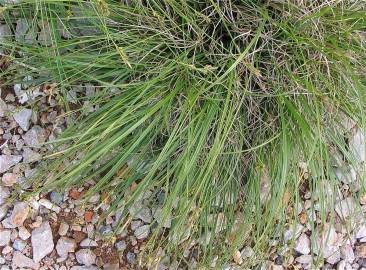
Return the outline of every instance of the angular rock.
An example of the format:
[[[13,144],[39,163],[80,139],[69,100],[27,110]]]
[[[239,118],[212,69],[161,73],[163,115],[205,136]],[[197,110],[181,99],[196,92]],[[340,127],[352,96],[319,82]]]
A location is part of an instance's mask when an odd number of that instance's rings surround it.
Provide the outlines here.
[[[337,264],[340,260],[340,252],[338,248],[337,250],[328,257],[326,259],[327,262],[331,264]]]
[[[100,268],[95,266],[74,266],[69,269],[71,270],[100,270]]]
[[[152,217],[151,210],[147,207],[140,207],[139,209],[137,205],[135,209],[133,205],[133,207],[131,207],[130,211],[129,211],[131,215],[132,215],[134,219],[140,219],[146,223],[151,223],[152,221]]]
[[[14,206],[12,213],[10,217],[10,222],[16,227],[22,226],[23,224],[23,223],[27,217],[30,209],[27,203],[23,202],[17,202]]]
[[[79,245],[81,246],[79,247],[97,247],[98,245],[99,244],[95,241],[89,238],[85,238],[87,239],[82,240]]]
[[[337,268],[335,269],[340,270],[353,270],[353,268],[347,261],[343,260],[341,261],[337,264]]]
[[[300,235],[302,231],[305,228],[302,225],[298,224],[294,225],[296,226],[293,225],[287,230],[284,232],[284,242],[287,243],[288,241],[297,239]]]
[[[342,259],[347,262],[352,263],[355,259],[355,257],[353,249],[351,245],[344,245],[340,247],[340,251],[341,259]]]
[[[66,258],[69,252],[74,252],[77,246],[75,240],[70,238],[65,237],[61,237],[58,241],[56,245],[56,250],[59,256],[63,258]]]
[[[365,140],[364,135],[361,130],[362,129],[357,129],[357,130],[353,136],[349,139],[349,144],[350,150],[354,155],[358,162],[360,162],[360,163],[365,161]]]
[[[15,36],[16,41],[21,42],[19,43],[25,42],[23,43],[34,44],[36,41],[36,37],[37,35],[34,29],[30,27],[30,23],[25,19],[18,19],[16,23]]]
[[[13,269],[35,269],[39,269],[40,266],[39,263],[34,262],[33,260],[27,257],[20,252],[15,250],[12,261],[12,265]]]
[[[6,204],[1,205],[1,202],[0,204],[0,221],[2,221],[7,214],[7,212],[9,208],[10,207]],[[2,194],[1,195],[1,191],[0,192],[0,198]],[[0,189],[1,190],[1,188]]]
[[[27,240],[31,235],[27,229],[25,227],[21,226],[20,228],[19,226],[18,232],[20,239],[25,240]]]
[[[5,175],[4,173],[2,177],[2,181],[4,185],[4,186],[8,186],[10,187],[14,185],[14,184],[18,182],[17,181],[18,177],[17,174],[13,173],[5,173]]]
[[[39,153],[34,151],[29,148],[24,148],[22,156],[23,156],[23,162],[26,163],[31,163],[36,162],[42,159],[42,155]]]
[[[300,237],[296,240],[295,247],[295,251],[296,251],[301,254],[306,255],[310,253],[310,241],[309,237],[305,234],[304,233],[300,235]]]
[[[366,244],[361,244],[363,245],[356,246],[355,251],[356,255],[361,258],[366,258]]]
[[[8,25],[4,24],[5,25],[0,25],[0,42],[4,42],[10,39],[11,39],[12,35],[12,33],[10,27]]]
[[[40,227],[37,228],[32,231],[31,241],[32,245],[33,255],[33,259],[36,263],[40,261],[46,256],[51,253],[54,247],[52,232],[51,228],[48,222],[43,222]]]
[[[143,239],[147,238],[150,232],[150,227],[149,225],[145,225],[140,227],[135,230],[134,234],[137,239]]]
[[[300,256],[295,259],[298,263],[305,264],[310,264],[312,261],[312,256],[310,255],[302,255]]]
[[[95,264],[96,259],[96,255],[89,249],[81,249],[75,253],[78,263],[83,264],[86,266],[90,266],[94,264]]]
[[[116,241],[115,246],[118,251],[122,251],[126,249],[127,245],[125,241],[123,240],[117,242]]]
[[[29,129],[31,116],[32,116],[32,110],[30,109],[23,109],[20,111],[15,113],[13,116],[14,119],[23,130],[26,131]]]
[[[60,236],[65,236],[67,233],[69,229],[69,225],[67,223],[63,222],[60,223],[62,224],[60,224],[58,232]]]
[[[343,219],[347,218],[355,214],[357,210],[357,207],[355,202],[353,198],[352,197],[348,197],[336,203],[335,208],[335,210],[339,217],[340,217]]]
[[[40,126],[36,125],[35,125],[23,135],[23,139],[26,145],[32,147],[39,147],[40,145],[41,144],[45,142],[47,138],[47,134],[46,130],[42,129]]]
[[[10,241],[11,235],[11,231],[9,230],[4,230],[0,229],[0,247],[8,245]]]
[[[15,239],[13,243],[13,247],[15,250],[22,251],[24,250],[27,244],[25,241],[19,239]]]
[[[346,184],[351,184],[357,180],[357,174],[355,170],[352,166],[348,165],[340,167],[334,169],[335,174],[338,180]]]
[[[60,206],[63,202],[63,194],[60,193],[55,191],[52,191],[50,194],[50,198],[52,202]]]
[[[357,228],[355,232],[355,236],[358,240],[359,239],[366,237],[366,225],[362,224],[364,225],[362,225],[358,228]]]
[[[18,155],[0,155],[0,173],[4,173],[5,172],[12,167],[20,162],[22,158],[22,156]]]

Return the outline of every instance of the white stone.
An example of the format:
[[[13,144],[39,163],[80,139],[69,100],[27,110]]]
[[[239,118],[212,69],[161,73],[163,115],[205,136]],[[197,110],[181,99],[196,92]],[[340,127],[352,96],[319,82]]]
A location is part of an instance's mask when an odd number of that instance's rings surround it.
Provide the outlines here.
[[[26,131],[29,129],[30,121],[32,114],[32,110],[30,109],[23,109],[20,111],[13,114],[14,119],[23,130]]]
[[[43,222],[40,227],[37,228],[32,231],[31,241],[32,245],[33,255],[33,259],[36,263],[40,261],[46,256],[51,253],[54,247],[52,232],[51,228],[48,222]]]
[[[62,224],[60,224],[58,232],[60,236],[65,236],[67,233],[69,229],[69,225],[67,223],[63,222],[60,223]]]
[[[4,230],[0,229],[0,247],[3,246],[5,246],[9,244],[11,235],[11,231],[9,230]]]
[[[288,241],[297,239],[300,235],[304,228],[302,225],[298,224],[294,225],[296,226],[292,225],[288,230],[285,231],[284,236],[284,242],[287,243]]]
[[[0,173],[4,173],[5,172],[12,167],[20,162],[22,158],[22,156],[18,155],[0,155]]]
[[[98,246],[97,242],[89,238],[87,238],[83,240],[80,243],[80,247],[96,247]]]
[[[300,256],[295,259],[298,263],[305,264],[310,264],[312,261],[312,256],[310,255],[302,255]]]
[[[75,253],[78,263],[83,264],[86,266],[90,266],[94,264],[95,264],[96,256],[90,249],[81,249]]]
[[[12,261],[12,265],[13,269],[23,269],[28,268],[35,269],[39,269],[40,266],[39,263],[34,262],[33,260],[27,257],[20,252],[15,250]]]
[[[3,205],[10,196],[10,191],[8,187],[5,187],[0,185],[0,205]]]
[[[40,205],[44,207],[57,213],[59,213],[61,210],[62,209],[58,206],[54,204],[50,201],[46,199],[40,199],[39,202]]]
[[[75,240],[70,238],[65,237],[61,237],[58,241],[56,245],[56,250],[59,256],[62,257],[67,257],[68,253],[76,251],[75,250],[77,245],[76,244]]]
[[[344,245],[340,247],[340,251],[341,259],[342,259],[347,262],[352,263],[354,261],[355,257],[353,249],[351,245]]]
[[[354,135],[349,139],[349,144],[350,150],[354,155],[358,162],[362,162],[365,161],[365,140],[364,135],[360,129],[358,129]]]
[[[343,260],[341,261],[337,264],[337,268],[335,269],[340,270],[353,270],[353,268],[347,261]]]
[[[343,200],[337,202],[335,206],[335,210],[336,212],[339,216],[340,217],[344,219],[349,217],[355,214],[357,210],[357,207],[355,202],[353,198],[352,197],[348,197]]]
[[[335,264],[339,262],[340,260],[340,250],[338,249],[336,249],[334,253],[333,253],[328,257],[326,259],[327,262],[331,264]]]
[[[13,173],[5,173],[5,175],[4,173],[2,177],[2,181],[5,187],[6,186],[10,186],[10,187],[14,185],[14,184],[18,182],[17,181],[18,177],[17,174]]]
[[[300,237],[296,240],[295,247],[295,251],[296,251],[301,254],[306,255],[310,253],[310,241],[309,237],[305,234],[304,233],[300,235]]]
[[[32,235],[30,233],[25,227],[21,226],[22,227],[19,227],[18,231],[19,231],[18,233],[20,238],[23,240],[25,240],[30,239],[28,238]]]
[[[357,174],[353,167],[349,165],[344,165],[346,166],[339,167],[334,169],[335,174],[339,181],[344,182],[342,183],[349,184],[354,183],[357,179]]]
[[[366,237],[366,225],[364,224],[362,225],[358,228],[356,229],[355,233],[355,237],[358,239],[365,237]]]

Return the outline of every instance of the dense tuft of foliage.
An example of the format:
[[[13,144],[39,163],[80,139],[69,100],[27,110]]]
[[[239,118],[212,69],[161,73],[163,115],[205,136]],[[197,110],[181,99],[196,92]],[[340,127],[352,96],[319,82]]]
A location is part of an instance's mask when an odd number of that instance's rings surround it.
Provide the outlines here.
[[[335,151],[350,162],[355,159],[346,147],[347,121],[356,121],[361,128],[365,122],[366,5],[364,1],[333,1],[175,0],[80,1],[76,0],[28,0],[20,4],[6,5],[1,9],[4,19],[15,34],[18,19],[26,23],[28,32],[0,41],[12,64],[2,75],[15,78],[19,67],[27,74],[33,74],[38,83],[56,82],[61,94],[60,98],[77,119],[54,143],[55,149],[46,165],[47,176],[35,179],[36,191],[80,185],[92,179],[97,183],[85,196],[90,196],[99,191],[107,192],[112,200],[110,212],[117,211],[121,213],[120,227],[127,227],[131,217],[129,209],[140,204],[143,198],[163,198],[147,202],[152,206],[162,208],[161,220],[172,220],[171,228],[165,229],[162,221],[154,230],[145,252],[155,255],[143,262],[154,266],[161,257],[162,250],[179,260],[183,266],[186,262],[182,252],[195,240],[196,257],[200,265],[209,266],[215,256],[219,256],[217,266],[230,259],[234,250],[250,244],[258,254],[246,263],[257,263],[269,249],[268,242],[273,239],[281,240],[283,227],[287,219],[297,217],[293,207],[299,199],[301,188],[305,185],[318,192],[324,209],[336,199],[331,196],[324,198],[325,189],[336,185],[332,164]],[[97,109],[93,113],[70,103],[67,98],[72,88],[83,83],[98,85],[95,95],[78,97],[80,102],[86,100]],[[303,177],[305,163],[309,177]],[[39,37],[32,40],[32,32]]]

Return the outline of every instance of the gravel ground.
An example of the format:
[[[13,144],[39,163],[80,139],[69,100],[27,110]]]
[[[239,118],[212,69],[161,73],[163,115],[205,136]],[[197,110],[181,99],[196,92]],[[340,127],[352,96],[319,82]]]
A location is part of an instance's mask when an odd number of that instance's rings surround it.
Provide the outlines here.
[[[79,189],[71,189],[61,193],[54,191],[21,201],[8,202],[14,190],[21,192],[30,187],[26,180],[33,175],[37,165],[48,149],[40,144],[54,140],[65,128],[70,119],[64,117],[65,112],[59,104],[53,85],[32,86],[30,82],[32,78],[25,77],[23,83],[10,88],[1,88],[0,111],[0,223],[0,260],[1,270],[12,269],[140,269],[137,265],[139,254],[150,234],[150,225],[159,221],[159,208],[152,208],[143,197],[138,206],[129,210],[134,218],[129,228],[121,232],[115,231],[119,213],[114,211],[100,227],[96,225],[102,212],[109,208],[109,197],[105,194],[97,194],[90,199],[90,203],[86,207],[81,201],[82,195],[94,184],[92,180]],[[335,220],[327,219],[325,226],[321,227],[321,215],[318,194],[311,193],[304,187],[301,201],[297,208],[298,221],[288,220],[287,229],[279,241],[273,241],[271,255],[266,263],[256,269],[316,269],[315,265],[323,269],[366,269],[366,223],[364,218],[366,209],[366,193],[362,193],[363,177],[361,164],[365,161],[364,150],[364,137],[355,124],[350,121],[348,139],[350,149],[354,151],[360,166],[355,169],[334,154],[334,164],[340,188],[333,190],[324,182],[324,187],[329,189],[329,198],[332,194],[336,198],[335,202],[329,202],[329,213],[335,210]],[[224,269],[240,269],[244,261],[255,257],[257,252],[248,246],[234,253],[232,264]],[[93,95],[95,88],[91,84],[76,87],[70,96],[70,103],[76,95]],[[176,262],[165,256],[158,269],[179,269]],[[196,267],[194,257],[188,249],[186,254],[192,270]],[[299,165],[303,171],[304,180],[308,177],[305,163]],[[83,103],[91,112],[94,108],[87,103]],[[164,226],[170,228],[169,219]]]

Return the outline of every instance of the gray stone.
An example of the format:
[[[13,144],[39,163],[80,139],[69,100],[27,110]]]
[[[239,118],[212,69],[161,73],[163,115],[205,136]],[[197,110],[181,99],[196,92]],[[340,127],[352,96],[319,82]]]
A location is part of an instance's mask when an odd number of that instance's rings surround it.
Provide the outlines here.
[[[145,225],[140,227],[135,230],[134,234],[137,239],[143,239],[147,238],[150,232],[150,227],[149,225]]]
[[[16,227],[22,226],[23,224],[23,223],[27,217],[30,209],[27,203],[23,202],[19,202],[15,203],[12,213],[9,220],[10,220],[10,223]]]
[[[115,246],[118,251],[124,251],[126,249],[127,245],[125,241],[123,240],[117,242],[116,241]]]
[[[15,251],[13,256],[12,263],[12,268],[15,269],[23,269],[28,268],[35,269],[39,269],[40,266],[39,263],[34,262],[33,260],[27,257],[20,252],[19,251]]]
[[[39,126],[37,125],[35,125],[23,135],[23,139],[26,145],[32,147],[38,147],[43,143],[46,141],[47,137],[46,131]]]
[[[128,263],[133,264],[137,263],[136,262],[136,255],[132,252],[129,251],[126,255],[126,260],[127,258]]]
[[[100,268],[95,266],[74,266],[69,269],[71,270],[100,270]]]
[[[300,235],[304,228],[302,225],[298,224],[290,226],[290,228],[284,232],[284,242],[287,243],[288,241],[297,239]]]
[[[365,140],[364,135],[361,130],[362,129],[357,129],[357,130],[353,136],[349,139],[349,144],[350,150],[354,155],[354,156],[359,163],[360,161],[360,163],[365,161]]]
[[[46,46],[51,46],[52,44],[52,36],[51,32],[52,32],[50,28],[49,23],[45,21],[41,26],[41,30],[38,35],[38,40],[41,45]]]
[[[151,223],[152,221],[152,217],[151,210],[147,207],[142,207],[136,214],[134,218],[139,219],[140,219],[144,222],[147,223]]]
[[[13,116],[14,119],[23,130],[26,131],[29,129],[31,116],[32,116],[32,110],[30,109],[23,109],[18,112],[16,112]]]
[[[304,233],[299,236],[299,237],[296,241],[295,247],[295,251],[296,251],[301,254],[306,255],[310,253],[310,241],[309,237],[305,234]]]
[[[341,261],[337,264],[337,268],[335,269],[340,270],[353,270],[353,268],[347,261],[343,260]]]
[[[30,27],[30,23],[25,19],[18,19],[16,23],[15,36],[16,41],[23,43],[34,44],[36,41],[36,37],[37,35],[34,28],[32,27]]]
[[[50,198],[52,202],[60,206],[63,202],[63,194],[60,193],[55,191],[52,191],[50,194]]]
[[[354,183],[357,179],[357,174],[353,167],[349,165],[344,165],[346,166],[339,167],[334,169],[335,174],[339,181],[340,181],[346,184],[350,184]]]
[[[9,26],[5,24],[6,25],[0,25],[0,42],[5,42],[11,39],[12,35],[11,30]]]
[[[40,227],[37,228],[32,231],[31,241],[32,245],[33,255],[33,259],[36,263],[37,262],[41,261],[42,259],[53,251],[54,246],[52,232],[51,228],[48,222],[43,222]]]
[[[327,262],[331,264],[337,264],[340,260],[340,250],[338,249],[328,257],[326,259]]]
[[[166,228],[170,228],[171,226],[171,217],[170,215],[166,217],[164,216],[161,208],[157,208],[154,213],[153,216],[156,221],[160,224],[163,222],[165,223],[162,226]]]
[[[18,155],[0,155],[0,173],[4,173],[5,172],[12,167],[20,162],[22,158],[22,156]]]
[[[22,156],[23,156],[23,162],[26,163],[31,163],[36,162],[42,159],[42,155],[34,151],[29,148],[24,148]]]
[[[10,196],[10,191],[8,187],[0,186],[0,205],[3,205]]]
[[[1,202],[0,204],[0,221],[2,221],[7,214],[7,212],[9,208],[10,207],[6,204],[1,205]],[[1,192],[1,186],[0,188],[0,199],[2,195]]]
[[[343,200],[337,202],[335,206],[335,210],[338,215],[343,219],[347,218],[355,214],[357,210],[357,207],[355,202],[353,198],[352,197],[348,197]]]
[[[76,251],[75,250],[77,245],[76,244],[75,240],[70,238],[65,237],[61,237],[58,241],[56,245],[56,250],[59,256],[63,258],[66,257],[67,257],[68,253]]]
[[[97,247],[98,245],[99,244],[95,241],[89,238],[87,238],[83,240],[80,243],[80,247]]]
[[[83,264],[86,266],[90,266],[94,264],[95,264],[96,256],[90,249],[80,249],[80,250],[76,252],[76,258],[78,262],[78,263]]]
[[[5,246],[9,244],[11,236],[11,231],[9,230],[1,230],[0,228],[0,247],[3,246]]]
[[[352,263],[355,259],[355,257],[353,249],[351,245],[344,245],[340,247],[340,251],[341,259],[342,259],[347,262]]]
[[[100,234],[103,235],[107,235],[111,233],[112,231],[112,227],[109,225],[105,225],[107,226],[102,226],[99,230]]]
[[[312,256],[310,255],[302,255],[300,256],[295,259],[298,263],[303,264],[310,264],[312,261]]]
[[[14,240],[13,245],[13,247],[15,250],[22,251],[24,250],[27,244],[25,241],[19,239],[15,239],[17,240]]]

